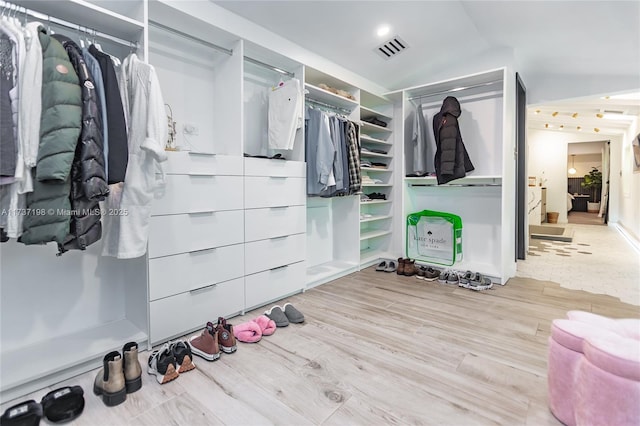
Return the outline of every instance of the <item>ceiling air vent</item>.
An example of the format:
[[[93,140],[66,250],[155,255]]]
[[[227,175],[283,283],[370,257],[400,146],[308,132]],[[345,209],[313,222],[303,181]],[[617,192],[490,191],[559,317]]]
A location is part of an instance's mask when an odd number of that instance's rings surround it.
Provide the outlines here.
[[[378,46],[374,49],[377,54],[386,60],[396,57],[397,55],[401,53],[409,47],[406,42],[396,35],[387,41],[382,44]]]

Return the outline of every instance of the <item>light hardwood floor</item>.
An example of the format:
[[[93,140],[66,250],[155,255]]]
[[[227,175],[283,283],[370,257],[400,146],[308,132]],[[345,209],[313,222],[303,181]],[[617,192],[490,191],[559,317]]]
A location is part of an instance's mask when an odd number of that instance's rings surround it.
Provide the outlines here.
[[[295,425],[385,425],[389,424],[502,425],[560,425],[547,410],[546,355],[550,323],[573,308],[615,317],[640,317],[640,308],[623,303],[609,296],[562,288],[557,284],[526,278],[513,278],[505,285],[483,293],[376,271],[370,268],[287,299],[305,315],[306,323],[277,329],[276,333],[255,344],[239,344],[238,352],[211,363],[196,357],[196,369],[165,385],[159,385],[152,376],[143,372],[143,388],[117,407],[108,408],[92,393],[93,371],[58,385],[79,384],[85,389],[86,409],[73,425],[251,425],[272,424]],[[236,325],[264,312],[264,308],[231,320]],[[44,389],[19,400],[39,399],[51,389]],[[148,353],[141,353],[140,359],[144,367]]]

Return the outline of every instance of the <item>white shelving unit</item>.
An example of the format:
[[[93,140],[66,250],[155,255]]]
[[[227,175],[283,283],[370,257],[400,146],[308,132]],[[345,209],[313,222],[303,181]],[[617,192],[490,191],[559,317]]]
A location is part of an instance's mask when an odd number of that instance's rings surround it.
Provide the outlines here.
[[[514,73],[505,68],[501,68],[449,80],[408,88],[388,95],[396,100],[396,109],[400,110],[405,122],[401,128],[411,128],[417,104],[422,106],[421,110],[429,127],[427,138],[427,155],[434,156],[436,148],[431,127],[433,116],[439,111],[445,96],[455,96],[461,104],[462,113],[458,120],[463,140],[475,169],[466,176],[443,185],[438,185],[436,177],[403,178],[403,196],[402,217],[406,218],[408,214],[426,209],[456,214],[461,217],[463,224],[463,259],[451,267],[458,270],[479,272],[502,284],[515,274],[515,256],[514,215],[512,209],[515,204],[515,163],[513,154],[515,147]],[[409,171],[413,160],[413,151],[406,150],[403,165]],[[404,222],[401,227],[404,253],[406,245],[406,227]],[[412,135],[404,133],[404,141],[409,140]]]

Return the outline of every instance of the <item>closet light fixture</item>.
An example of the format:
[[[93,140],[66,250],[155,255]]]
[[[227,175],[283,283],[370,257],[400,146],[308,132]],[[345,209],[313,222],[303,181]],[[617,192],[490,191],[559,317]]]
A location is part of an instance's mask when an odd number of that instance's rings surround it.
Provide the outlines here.
[[[594,128],[594,132],[598,133],[599,131],[600,133],[600,129],[598,128]]]
[[[545,128],[549,128],[554,127],[550,124],[548,123],[545,123]]]
[[[560,125],[559,128],[559,130],[563,130],[564,129],[564,125]]]
[[[390,27],[387,25],[382,25],[380,26],[379,26],[376,32],[378,37],[383,37],[387,35],[390,31]]]
[[[552,115],[554,117],[555,117],[560,113],[556,111],[557,112],[553,112]]]
[[[581,126],[577,126],[577,131],[581,131],[582,130]]]
[[[597,113],[596,116],[598,118],[603,118],[604,115],[600,113]]]
[[[575,155],[576,154],[572,154],[572,165],[570,169],[569,167],[568,173],[572,175],[576,173],[576,170],[574,165]]]
[[[578,113],[573,113],[572,116],[572,118],[576,119],[578,115]]]
[[[541,112],[538,108],[538,110],[535,110],[535,114],[539,114]]]

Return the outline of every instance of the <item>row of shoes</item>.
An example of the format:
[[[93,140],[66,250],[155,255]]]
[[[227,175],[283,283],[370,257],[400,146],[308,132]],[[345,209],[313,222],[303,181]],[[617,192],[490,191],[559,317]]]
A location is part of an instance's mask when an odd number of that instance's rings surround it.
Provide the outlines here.
[[[233,325],[227,322],[225,318],[219,317],[216,325],[209,321],[199,335],[190,336],[189,343],[192,353],[208,361],[214,361],[220,358],[221,353],[231,354],[237,351],[236,337],[234,335]]]
[[[122,353],[115,351],[110,352],[103,357],[103,366],[98,372],[95,378],[93,388],[93,393],[97,396],[101,397],[105,405],[110,406],[115,406],[125,401],[128,394],[135,392],[142,387],[141,368],[138,357],[138,346],[136,342],[128,342],[123,346]]]
[[[43,417],[51,423],[64,423],[72,421],[82,413],[85,406],[84,392],[81,386],[74,385],[55,389],[49,392],[43,397],[39,403],[32,399],[30,400],[21,402],[6,409],[0,418],[0,425],[5,426],[37,426]]]
[[[152,351],[148,359],[148,374],[155,376],[158,383],[163,384],[167,383],[179,377],[180,374],[190,371],[196,368],[193,358],[192,350],[190,345],[187,341],[181,340],[171,342],[167,342],[159,349]]]
[[[467,271],[463,273],[458,272],[454,270],[449,270],[442,273],[438,281],[442,283],[454,285],[476,291],[487,290],[492,288],[493,286],[491,279],[478,272]]]
[[[305,321],[304,315],[299,311],[290,303],[286,303],[282,306],[274,305],[262,315],[234,327],[234,334],[237,340],[244,343],[256,343],[260,341],[263,336],[269,336],[275,333],[276,329],[282,327],[286,327],[291,323],[301,323]]]

